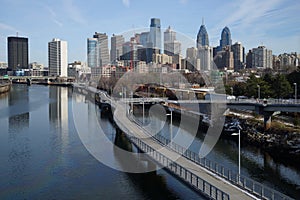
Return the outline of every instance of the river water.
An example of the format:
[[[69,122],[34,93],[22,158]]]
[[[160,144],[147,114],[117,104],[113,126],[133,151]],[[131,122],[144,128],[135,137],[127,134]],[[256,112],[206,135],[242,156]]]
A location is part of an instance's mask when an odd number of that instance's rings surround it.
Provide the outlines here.
[[[142,174],[127,173],[115,170],[101,163],[90,154],[81,141],[75,126],[73,111],[76,105],[76,110],[80,110],[83,116],[95,117],[90,110],[95,110],[97,121],[109,139],[121,146],[129,146],[125,138],[117,138],[115,127],[107,117],[101,115],[98,107],[91,102],[86,100],[84,95],[72,95],[72,89],[61,87],[34,85],[30,86],[22,85],[13,85],[9,93],[0,95],[0,199],[127,199],[204,199],[200,195],[175,178],[162,168],[154,172]],[[271,157],[256,148],[242,146],[242,174],[253,178],[295,198],[300,199],[300,170],[274,161]],[[229,168],[236,170],[238,157],[237,144],[233,141],[221,139],[207,158],[218,162]],[[107,150],[105,156],[121,166],[123,161],[113,151]],[[197,149],[201,144],[203,139],[200,133],[190,148]],[[169,125],[162,128],[165,134],[169,132]],[[173,130],[176,131],[177,126],[175,121]]]

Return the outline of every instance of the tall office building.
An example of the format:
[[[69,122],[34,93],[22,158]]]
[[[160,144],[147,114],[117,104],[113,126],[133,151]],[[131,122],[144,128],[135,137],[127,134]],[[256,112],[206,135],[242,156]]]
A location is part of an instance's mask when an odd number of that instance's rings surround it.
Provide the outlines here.
[[[114,61],[120,60],[120,56],[123,55],[123,47],[122,47],[124,43],[124,37],[121,35],[116,35],[113,34],[112,38],[111,36],[111,43],[110,58],[111,62],[116,62]]]
[[[272,50],[267,49],[265,46],[258,46],[258,48],[253,48],[252,51],[252,68],[273,68],[273,67],[272,58],[273,60],[272,54]]]
[[[88,38],[87,41],[87,59],[88,67],[93,68],[94,68],[99,66],[98,59],[99,61],[99,50],[98,39],[94,38]]]
[[[139,41],[141,45],[145,46],[143,47],[147,47],[147,46],[149,39],[150,32],[142,32],[140,35],[140,41]]]
[[[161,49],[161,28],[160,19],[156,18],[151,18],[150,30],[149,37],[149,46],[150,48]]]
[[[200,59],[198,57],[198,49],[194,47],[190,47],[192,48],[187,48],[186,51],[186,69],[187,69],[191,71],[200,70]]]
[[[48,59],[49,75],[52,76],[57,76],[66,77],[67,75],[68,60],[67,57],[67,42],[56,38],[49,42],[48,45]]]
[[[222,31],[221,36],[220,45],[220,49],[221,51],[224,47],[232,45],[231,34],[231,33],[228,27],[226,26]]]
[[[95,37],[98,41],[98,59],[99,66],[101,67],[106,65],[109,64],[109,56],[108,39],[108,35],[107,37],[106,33],[97,33],[96,31],[93,37],[94,39]]]
[[[214,62],[218,68],[224,70],[226,68],[228,70],[233,70],[234,68],[234,56],[232,51],[231,50],[230,46],[225,46],[222,50],[217,52],[216,56],[214,56]]]
[[[207,71],[211,70],[212,65],[213,61],[213,49],[210,47],[206,45],[207,46],[200,46],[198,49],[198,59],[200,59],[200,70],[203,71]]]
[[[14,71],[20,69],[28,69],[28,38],[20,37],[9,37],[7,38],[8,46],[8,70],[12,70]]]
[[[241,43],[239,42],[237,42],[231,46],[231,51],[233,52],[234,64],[234,70],[236,71],[240,70],[244,68],[245,58],[245,52],[244,52],[245,50]]]
[[[197,48],[199,49],[201,47],[205,46],[209,46],[209,40],[207,31],[205,26],[203,22],[202,23],[202,24],[197,35]]]
[[[176,40],[176,32],[172,30],[170,26],[169,26],[164,33],[164,53],[170,56],[179,55],[181,54],[181,44],[180,42]]]

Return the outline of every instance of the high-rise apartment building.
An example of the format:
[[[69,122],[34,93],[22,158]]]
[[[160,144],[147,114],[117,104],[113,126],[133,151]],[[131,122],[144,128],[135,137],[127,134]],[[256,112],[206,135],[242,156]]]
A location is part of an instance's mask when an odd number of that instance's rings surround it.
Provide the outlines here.
[[[48,45],[48,59],[49,75],[52,76],[57,76],[66,77],[67,75],[68,62],[67,51],[67,42],[56,38],[49,42]]]
[[[121,35],[116,35],[112,34],[114,35],[111,38],[111,45],[110,56],[110,60],[112,63],[118,60],[120,60],[120,56],[124,55],[123,54],[123,47],[124,41],[125,41],[123,36]]]
[[[20,37],[9,37],[7,38],[8,50],[7,49],[8,57],[8,70],[12,70],[14,71],[20,69],[27,69],[28,67],[28,38]]]
[[[269,68],[273,68],[272,58],[272,50],[267,49],[265,46],[260,46],[257,48],[253,48],[252,51],[252,68],[265,68],[263,69]]]

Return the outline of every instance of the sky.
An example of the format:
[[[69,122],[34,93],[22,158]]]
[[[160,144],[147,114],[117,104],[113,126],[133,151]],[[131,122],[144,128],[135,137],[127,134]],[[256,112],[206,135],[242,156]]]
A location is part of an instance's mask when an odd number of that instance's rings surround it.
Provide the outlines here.
[[[48,42],[55,38],[59,38],[68,42],[68,62],[79,61],[86,62],[87,54],[87,38],[92,37],[95,32],[107,33],[110,38],[114,34],[119,34],[134,29],[149,27],[151,18],[161,18],[162,33],[169,26],[179,33],[194,41],[201,25],[203,20],[209,35],[210,46],[218,46],[222,30],[226,25],[230,29],[233,43],[239,41],[245,46],[246,51],[263,44],[275,54],[295,52],[300,53],[300,19],[299,15],[300,1],[296,0],[213,0],[209,1],[193,0],[90,0],[78,0],[0,0],[1,9],[0,16],[0,61],[7,62],[7,37],[17,35],[29,38],[29,62],[38,62],[47,66],[48,52]]]

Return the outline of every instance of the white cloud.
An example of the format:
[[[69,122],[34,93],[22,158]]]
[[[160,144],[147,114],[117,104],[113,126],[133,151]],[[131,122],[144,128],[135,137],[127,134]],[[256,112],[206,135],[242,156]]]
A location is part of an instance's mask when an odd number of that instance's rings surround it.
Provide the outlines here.
[[[130,0],[122,0],[123,5],[127,7],[131,6],[130,5]]]
[[[64,24],[57,19],[57,15],[54,11],[53,9],[46,5],[44,5],[44,6],[50,14],[51,18],[50,16],[52,22],[53,22],[59,26],[62,27],[63,25]]]
[[[64,7],[69,18],[78,23],[81,24],[85,25],[86,24],[86,20],[85,19],[82,15],[82,9],[80,9],[75,5],[73,0],[64,0]]]
[[[7,24],[3,23],[0,22],[0,29],[3,30],[13,31],[17,32],[18,30],[12,26]]]

